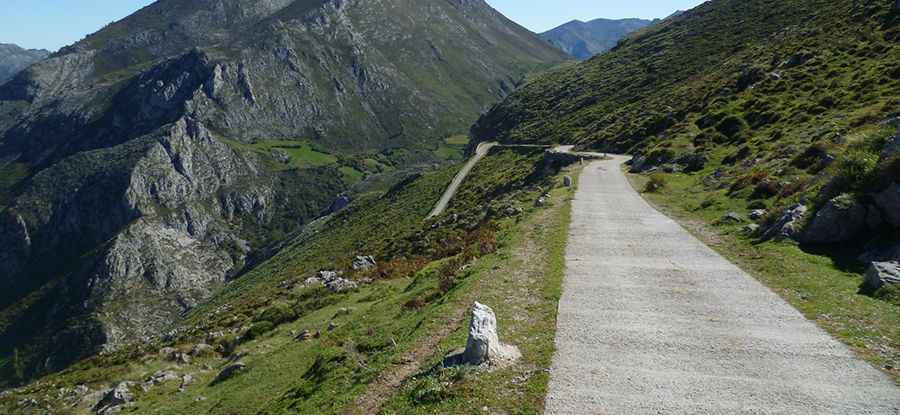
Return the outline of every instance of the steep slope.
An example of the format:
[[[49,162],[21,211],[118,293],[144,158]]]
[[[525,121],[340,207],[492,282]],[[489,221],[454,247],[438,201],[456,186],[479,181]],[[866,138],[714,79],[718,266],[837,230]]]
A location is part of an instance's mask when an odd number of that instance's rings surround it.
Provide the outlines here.
[[[622,39],[629,34],[644,28],[654,23],[656,21],[639,19],[621,19],[617,20],[605,19],[596,19],[586,22],[575,20],[540,34],[542,38],[571,55],[580,60],[585,60],[611,49]]]
[[[754,258],[745,262],[795,305],[873,362],[898,377],[900,337],[893,322],[900,318],[900,287],[893,283],[899,268],[900,152],[900,69],[900,3],[886,1],[874,2],[807,0],[714,0],[639,33],[608,53],[581,64],[560,68],[535,78],[481,118],[472,131],[478,141],[545,143],[559,142],[635,155],[632,172],[654,172],[644,189],[679,207],[675,210],[692,219],[702,219],[736,251],[732,257]]]
[[[0,354],[17,353],[32,373],[57,369],[84,355],[156,336],[258,260],[257,253],[299,230],[363,177],[442,161],[434,154],[444,138],[467,127],[480,111],[507,94],[528,71],[561,61],[565,56],[480,1],[438,0],[325,1],[161,0],[20,73],[0,88],[0,294]]]
[[[0,43],[0,84],[5,82],[19,72],[34,63],[48,57],[51,53],[45,50],[31,49],[24,49],[14,44],[8,44]]]

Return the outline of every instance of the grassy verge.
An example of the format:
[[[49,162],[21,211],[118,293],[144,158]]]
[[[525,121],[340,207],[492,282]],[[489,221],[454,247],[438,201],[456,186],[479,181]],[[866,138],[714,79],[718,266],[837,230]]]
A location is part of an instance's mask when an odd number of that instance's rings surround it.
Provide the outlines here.
[[[468,332],[467,320],[461,322],[447,338],[440,342],[439,351],[423,367],[423,372],[407,380],[383,409],[383,414],[471,413],[501,413],[542,414],[549,380],[549,369],[554,354],[557,311],[565,269],[565,251],[571,214],[571,199],[574,189],[558,188],[551,191],[553,204],[503,232],[504,248],[477,269],[479,277],[471,280],[473,299],[492,307],[497,314],[502,341],[516,345],[523,354],[523,359],[512,366],[492,369],[468,368],[441,369],[436,367],[447,354],[465,346]],[[461,306],[471,306],[471,300]]]
[[[727,197],[725,190],[704,190],[697,182],[700,176],[681,174],[664,175],[664,184],[658,191],[644,194],[645,198],[671,217],[679,221],[684,227],[711,247],[768,286],[805,315],[836,338],[847,344],[864,359],[900,381],[900,308],[887,302],[860,294],[859,287],[862,282],[861,269],[849,261],[805,251],[795,244],[776,242],[759,243],[741,230],[745,224],[724,224],[720,221],[727,212],[736,212],[747,218],[747,203]],[[628,175],[635,189],[644,189],[649,177],[641,175]]]
[[[0,413],[88,413],[99,392],[124,381],[135,382],[131,388],[136,399],[123,413],[182,414],[207,413],[342,413],[370,390],[382,376],[414,359],[440,358],[437,347],[424,349],[427,353],[414,353],[424,345],[437,345],[466,325],[465,312],[473,299],[499,304],[500,292],[481,288],[497,285],[495,271],[517,256],[510,254],[523,232],[542,232],[540,239],[558,227],[552,222],[541,228],[532,218],[547,216],[553,208],[535,208],[534,201],[549,185],[542,150],[500,150],[484,160],[468,178],[447,214],[428,222],[424,219],[457,169],[448,168],[412,177],[383,194],[363,195],[348,208],[309,229],[270,260],[227,286],[215,299],[193,311],[173,338],[139,344],[128,349],[92,358],[0,397]],[[498,305],[502,323],[510,330],[508,338],[545,367],[551,354],[555,309],[559,281],[547,288],[536,280],[531,292],[550,295],[523,314],[537,321],[515,336],[508,308]],[[344,271],[349,279],[373,278],[350,293],[337,294],[303,282],[320,269]],[[173,360],[160,353],[167,346],[185,352],[207,343],[214,349],[187,361]],[[369,272],[352,272],[349,261],[356,255],[375,255],[380,265]],[[242,361],[248,368],[227,381],[213,382],[219,371],[236,361]],[[138,386],[160,370],[172,372],[176,378],[145,389]],[[546,379],[536,375],[533,390],[545,389]],[[528,330],[533,330],[542,343],[530,347]],[[194,380],[180,391],[182,376],[188,375]],[[544,393],[529,391],[536,406]],[[308,329],[311,337],[295,341],[296,335]],[[393,389],[375,398],[384,401],[392,397]],[[83,385],[91,392],[80,392],[76,385]],[[518,289],[517,282],[505,288]]]

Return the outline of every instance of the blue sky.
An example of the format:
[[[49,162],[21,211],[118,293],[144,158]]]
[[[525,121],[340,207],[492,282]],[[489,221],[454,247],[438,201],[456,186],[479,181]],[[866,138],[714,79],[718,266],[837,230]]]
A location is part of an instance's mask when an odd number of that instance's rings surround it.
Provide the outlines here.
[[[88,34],[96,31],[108,23],[126,16],[153,1],[150,0],[0,0],[3,9],[0,13],[0,43],[15,43],[23,47],[55,50],[61,47],[75,42]],[[636,17],[645,18],[664,17],[679,9],[688,9],[700,4],[702,0],[486,0],[492,5],[515,21],[537,32],[545,31],[573,19],[589,20],[597,17],[614,18]]]

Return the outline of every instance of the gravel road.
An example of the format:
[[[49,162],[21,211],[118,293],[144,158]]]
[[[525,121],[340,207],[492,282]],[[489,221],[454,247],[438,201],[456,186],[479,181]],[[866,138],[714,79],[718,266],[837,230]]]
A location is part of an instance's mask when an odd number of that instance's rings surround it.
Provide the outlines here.
[[[836,341],[767,288],[710,249],[670,219],[653,209],[630,187],[619,166],[627,159],[619,157],[591,163],[584,171],[574,202],[563,297],[559,306],[557,352],[553,363],[546,413],[579,415],[660,414],[900,414],[900,389],[891,379],[855,356],[846,346]]]
[[[488,154],[491,148],[499,144],[495,142],[485,142],[479,144],[476,148],[475,153],[457,174],[452,181],[428,217],[429,218],[438,216],[445,211],[449,203],[455,195],[462,183],[478,162]]]

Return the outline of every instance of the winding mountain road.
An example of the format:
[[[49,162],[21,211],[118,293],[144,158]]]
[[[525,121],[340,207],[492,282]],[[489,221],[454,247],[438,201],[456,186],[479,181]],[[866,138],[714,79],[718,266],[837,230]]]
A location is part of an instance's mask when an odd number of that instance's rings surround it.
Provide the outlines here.
[[[626,158],[618,157],[594,162],[585,168],[574,201],[563,296],[559,308],[556,355],[553,362],[546,413],[579,415],[694,414],[900,414],[900,389],[887,376],[856,357],[844,344],[837,342],[768,289],[699,241],[677,224],[651,207],[630,186],[620,168]]]
[[[476,148],[475,153],[457,174],[452,181],[434,208],[428,216],[430,218],[441,215],[446,209],[449,203],[455,195],[462,183],[478,162],[486,156],[492,148],[499,144],[495,142],[482,142]]]

